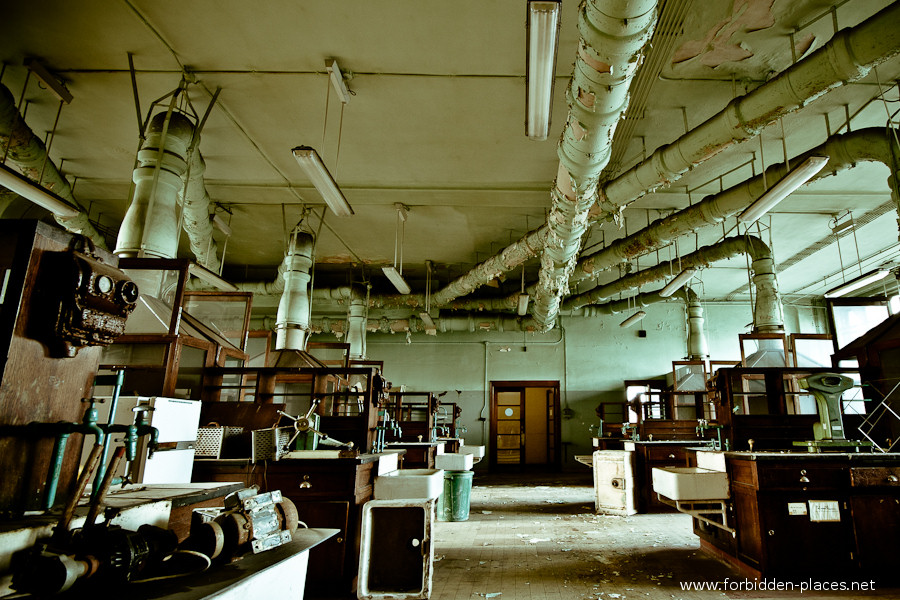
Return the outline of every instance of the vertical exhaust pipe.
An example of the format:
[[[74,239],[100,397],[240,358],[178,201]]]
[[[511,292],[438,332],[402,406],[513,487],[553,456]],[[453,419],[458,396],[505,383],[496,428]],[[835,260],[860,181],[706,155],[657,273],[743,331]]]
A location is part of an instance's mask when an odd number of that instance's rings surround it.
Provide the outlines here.
[[[193,132],[193,125],[186,117],[174,111],[167,120],[167,113],[159,113],[153,117],[148,127],[147,137],[138,153],[138,165],[132,174],[135,185],[133,200],[127,211],[119,232],[115,252],[119,257],[132,257],[143,256],[159,258],[176,258],[178,242],[177,200],[183,184],[181,177],[187,169],[186,156]]]
[[[275,327],[276,337],[275,350],[305,350],[307,338],[309,333],[310,307],[308,288],[310,280],[310,269],[312,264],[313,238],[311,234],[294,229],[284,263],[285,268],[283,272],[284,288],[278,307]]]

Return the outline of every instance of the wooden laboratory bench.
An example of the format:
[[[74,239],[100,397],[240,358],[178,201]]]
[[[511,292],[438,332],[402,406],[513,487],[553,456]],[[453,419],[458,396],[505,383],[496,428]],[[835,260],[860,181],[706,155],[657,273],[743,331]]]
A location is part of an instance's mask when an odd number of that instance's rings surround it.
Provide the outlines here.
[[[722,530],[694,522],[694,528],[704,549],[730,562],[751,576],[789,578],[851,576],[866,579],[895,578],[900,534],[900,453],[817,453],[787,452],[724,452],[726,468],[729,477],[735,537]]]
[[[347,593],[355,591],[358,569],[363,505],[373,498],[374,480],[385,463],[392,461],[395,469],[399,453],[363,454],[353,458],[283,458],[277,461],[264,461],[254,464],[248,459],[195,459],[193,477],[194,481],[238,481],[247,486],[256,485],[263,492],[278,490],[296,504],[300,521],[311,527],[337,528],[338,534],[324,542],[321,548],[311,557],[308,587],[313,591],[324,594]]]

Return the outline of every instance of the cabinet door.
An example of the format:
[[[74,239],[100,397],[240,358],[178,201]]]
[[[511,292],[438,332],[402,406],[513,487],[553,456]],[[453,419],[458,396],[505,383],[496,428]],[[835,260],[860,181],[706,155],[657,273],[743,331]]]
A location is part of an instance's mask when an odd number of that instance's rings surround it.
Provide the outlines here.
[[[308,586],[314,590],[333,589],[337,586],[343,591],[350,589],[355,585],[355,571],[351,574],[346,569],[348,537],[348,526],[350,503],[345,501],[305,501],[296,503],[299,519],[310,528],[338,528],[340,532],[313,549],[310,553],[308,569]]]
[[[855,495],[851,500],[851,510],[853,514],[858,558],[861,569],[875,577],[882,576],[896,571],[900,548],[900,498],[895,492],[891,494]]]
[[[763,544],[765,552],[764,563],[764,574],[786,575],[795,574],[831,576],[850,570],[855,566],[852,526],[852,518],[847,498],[843,495],[771,493],[758,495]],[[833,518],[838,520],[815,520]]]

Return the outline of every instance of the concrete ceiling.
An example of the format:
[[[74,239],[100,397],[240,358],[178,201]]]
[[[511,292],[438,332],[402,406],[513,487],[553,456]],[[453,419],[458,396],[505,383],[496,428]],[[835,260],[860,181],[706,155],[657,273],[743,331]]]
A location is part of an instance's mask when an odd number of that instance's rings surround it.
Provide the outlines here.
[[[403,247],[403,270],[416,292],[424,292],[425,260],[436,264],[436,289],[544,222],[558,162],[555,145],[566,119],[565,95],[578,41],[576,1],[564,0],[550,139],[539,143],[525,137],[525,1],[462,0],[444,3],[415,0],[268,0],[259,4],[229,0],[158,1],[136,0],[31,1],[6,5],[0,23],[1,82],[19,99],[28,73],[23,60],[34,56],[65,83],[75,100],[62,108],[50,155],[74,184],[77,200],[110,236],[111,246],[127,204],[139,132],[128,59],[132,54],[143,119],[153,101],[170,93],[189,72],[188,100],[202,116],[216,89],[222,89],[202,132],[201,151],[207,163],[206,189],[235,232],[227,244],[224,275],[234,281],[271,279],[283,255],[286,231],[298,221],[303,204],[321,214],[322,201],[289,152],[297,145],[316,146],[357,214],[342,220],[327,212],[317,245],[316,287],[370,280],[375,291],[392,292],[379,267],[393,262],[397,202],[410,206]],[[852,27],[892,3],[885,0],[709,0],[680,3],[663,2],[664,21],[642,68],[659,70],[644,76],[646,102],[635,102],[620,125],[607,178],[614,177],[722,109],[733,98],[756,88],[792,64],[792,40],[797,61],[827,42],[838,28]],[[897,214],[884,208],[838,243],[829,226],[835,218],[860,218],[891,201],[886,166],[866,163],[800,189],[762,220],[758,234],[774,249],[782,291],[792,300],[814,299],[846,278],[898,256]],[[595,250],[659,217],[744,180],[768,166],[821,144],[832,133],[865,127],[884,127],[897,109],[900,62],[893,58],[858,82],[839,87],[764,130],[761,138],[732,146],[671,184],[627,206],[622,224],[594,224],[582,244]],[[746,260],[741,256],[700,272],[693,288],[705,299],[744,297],[748,281]],[[59,102],[32,77],[24,94],[27,123],[40,134],[52,130]],[[733,217],[723,226],[706,228],[670,247],[639,259],[641,269],[718,240],[735,225]],[[324,65],[333,57],[350,76],[351,101],[343,108],[333,91]],[[499,292],[505,295],[519,288],[519,271],[512,272]],[[6,216],[40,216],[21,207],[8,209]],[[536,279],[538,260],[526,262],[527,279]],[[318,215],[309,224],[319,231]]]

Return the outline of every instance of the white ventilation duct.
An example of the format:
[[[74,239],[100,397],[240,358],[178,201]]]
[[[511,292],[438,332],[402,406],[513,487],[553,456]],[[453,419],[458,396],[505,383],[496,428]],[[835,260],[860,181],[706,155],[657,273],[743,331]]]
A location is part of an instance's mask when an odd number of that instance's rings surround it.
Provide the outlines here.
[[[74,206],[79,206],[74,196],[70,185],[47,154],[45,145],[33,132],[24,121],[19,113],[12,95],[6,86],[0,84],[0,151],[7,154],[7,161],[15,166],[27,177],[36,183],[39,179],[41,186],[51,191]],[[68,231],[86,236],[92,240],[95,246],[106,249],[106,242],[103,237],[93,226],[84,212],[79,212],[75,217],[65,217],[54,214],[55,220]]]
[[[138,153],[138,166],[134,169],[133,178],[135,185],[133,198],[120,227],[115,253],[121,257],[133,257],[176,258],[178,242],[177,199],[182,187],[182,176],[187,168],[187,152],[193,133],[193,125],[185,116],[177,112],[163,113],[154,116],[148,126],[146,139]]]
[[[770,166],[765,172],[721,192],[708,196],[690,207],[658,220],[625,238],[616,240],[603,249],[581,258],[570,280],[578,283],[596,278],[605,270],[637,257],[665,247],[678,238],[707,226],[718,225],[727,218],[740,213],[766,192],[766,182],[779,181],[788,171],[787,166],[783,163]],[[800,164],[810,156],[828,156],[829,160],[825,167],[809,181],[815,181],[852,167],[861,162],[881,162],[891,170],[888,180],[893,200],[900,206],[900,195],[898,191],[898,158],[893,150],[898,132],[879,127],[861,129],[849,133],[834,135],[819,146],[791,160],[792,164]]]
[[[681,269],[708,267],[712,263],[727,259],[742,253],[749,255],[752,260],[753,282],[757,291],[754,309],[754,332],[776,332],[783,331],[783,310],[775,275],[774,262],[771,251],[763,241],[753,235],[729,238],[708,246],[702,247],[696,251],[675,260],[662,262],[655,266],[629,275],[581,294],[569,298],[562,304],[565,310],[574,310],[614,296],[629,289],[633,289],[652,282],[666,280]]]
[[[703,308],[696,293],[688,288],[684,290],[687,300],[687,331],[688,353],[688,360],[703,360],[709,355],[709,351],[704,329],[704,323]]]
[[[534,292],[532,313],[542,329],[551,329],[555,323],[562,295],[568,290],[568,280],[581,245],[581,238],[587,228],[588,212],[594,202],[599,175],[608,162],[614,132],[629,103],[628,88],[639,65],[644,47],[650,39],[656,23],[656,0],[589,0],[581,4],[578,23],[580,38],[572,79],[567,90],[569,114],[558,149],[560,163],[552,194],[552,205],[547,218],[549,229],[542,254],[539,280]]]
[[[351,300],[348,317],[348,323],[347,342],[350,346],[349,351],[349,355],[350,359],[359,359],[361,360],[366,358],[366,340],[367,310],[365,298],[355,295]]]
[[[309,330],[310,306],[308,290],[314,242],[311,234],[295,230],[292,234],[287,254],[283,262],[284,266],[282,277],[284,282],[282,294],[277,313],[275,327],[276,337],[275,350],[305,350]]]
[[[723,111],[669,145],[659,149],[653,155],[625,173],[605,184],[600,191],[597,205],[591,212],[591,219],[612,217],[623,206],[662,186],[679,178],[684,173],[732,144],[755,136],[768,123],[796,111],[834,89],[862,78],[869,70],[900,53],[900,29],[895,24],[900,21],[900,2],[896,2],[854,27],[842,30],[821,48],[750,93],[735,99]],[[434,305],[442,306],[460,296],[470,293],[499,275],[516,269],[544,246],[550,228],[545,224],[486,260],[432,296]]]
[[[217,245],[213,237],[213,229],[210,218],[210,199],[205,187],[204,178],[206,167],[205,163],[199,150],[195,149],[191,156],[186,180],[181,195],[183,208],[182,227],[189,239],[191,250],[200,265],[215,273],[220,271],[220,261],[217,255]]]

